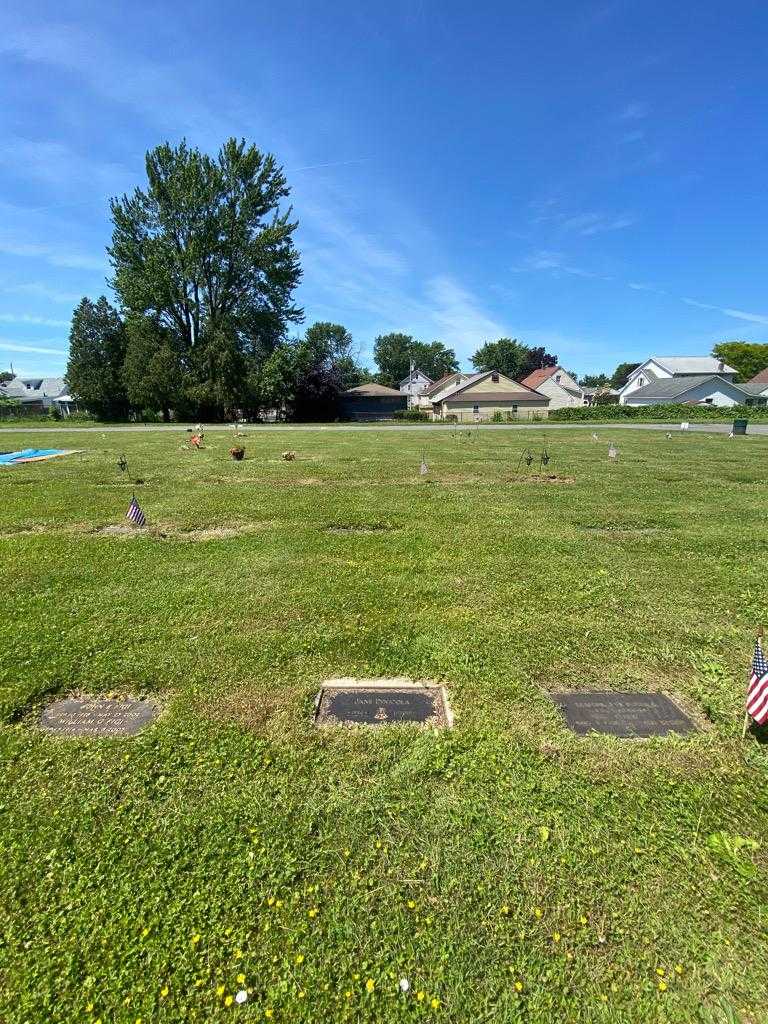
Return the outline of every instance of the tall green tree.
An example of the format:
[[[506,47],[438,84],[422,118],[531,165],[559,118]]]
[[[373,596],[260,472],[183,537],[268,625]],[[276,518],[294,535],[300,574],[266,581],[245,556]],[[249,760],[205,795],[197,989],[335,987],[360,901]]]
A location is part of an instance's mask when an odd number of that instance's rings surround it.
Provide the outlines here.
[[[768,367],[768,344],[753,343],[740,341],[718,343],[712,350],[712,355],[737,371],[738,379],[743,382],[748,381],[762,370]]]
[[[517,339],[501,338],[493,342],[487,342],[476,351],[472,358],[472,362],[477,372],[486,372],[497,370],[515,380],[520,380],[538,368],[557,365],[557,356],[551,355],[542,347],[531,348]]]
[[[288,325],[300,321],[303,311],[293,302],[293,293],[302,275],[293,237],[297,224],[283,204],[290,192],[285,176],[272,155],[230,138],[214,158],[182,143],[175,147],[165,143],[146,154],[147,187],[112,200],[113,240],[108,252],[114,271],[113,284],[123,306],[131,316],[149,316],[173,334],[182,369],[186,394],[205,411],[221,412],[257,401],[253,391],[259,368],[284,336]]]
[[[163,326],[158,319],[144,316],[136,316],[128,319],[126,326],[127,342],[123,370],[123,378],[129,400],[134,407],[140,410],[161,412],[165,422],[170,419],[172,410],[180,411],[184,407],[183,388],[183,369],[174,332]]]
[[[610,386],[614,389],[619,389],[625,385],[629,376],[640,364],[635,362],[622,362],[615,369],[610,379]]]
[[[421,342],[409,335],[398,332],[394,332],[376,337],[374,344],[374,358],[379,370],[378,379],[383,383],[394,387],[408,375],[412,363],[434,381],[448,373],[455,372],[459,366],[455,351],[446,347],[440,340],[429,343]]]
[[[578,382],[582,387],[597,388],[606,387],[610,382],[610,378],[604,373],[598,374],[588,374],[581,377]]]
[[[129,411],[129,402],[123,378],[123,366],[126,352],[127,336],[125,326],[118,312],[103,295],[94,303],[84,297],[74,310],[69,339],[69,357],[65,376],[70,393],[91,412],[104,419],[126,418]]]

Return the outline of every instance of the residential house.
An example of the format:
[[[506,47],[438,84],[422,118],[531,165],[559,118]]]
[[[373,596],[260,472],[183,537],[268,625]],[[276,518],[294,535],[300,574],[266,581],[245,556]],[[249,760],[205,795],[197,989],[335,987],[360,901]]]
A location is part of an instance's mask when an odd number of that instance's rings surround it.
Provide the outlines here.
[[[426,390],[425,396],[433,407],[435,402],[439,402],[444,394],[446,394],[456,386],[469,380],[477,374],[473,373],[459,371],[447,374],[440,378]]]
[[[340,396],[340,410],[342,418],[346,419],[368,421],[391,419],[396,411],[407,409],[407,396],[398,390],[375,383],[368,383],[344,391]]]
[[[28,377],[22,378],[17,376],[0,386],[0,397],[12,398],[21,405],[24,413],[33,414],[45,413],[53,408],[68,414],[73,400],[66,394],[67,390],[64,377]]]
[[[715,357],[651,357],[637,367],[629,376],[626,383],[619,391],[619,404],[641,405],[668,402],[688,401],[690,398],[681,398],[689,389],[695,389],[695,396],[691,395],[690,400],[719,405],[736,405],[738,396],[733,390],[737,371]],[[689,388],[677,386],[681,382],[689,384]],[[714,378],[707,384],[703,378]],[[676,380],[678,384],[664,384]]]
[[[434,383],[424,372],[417,368],[412,368],[408,376],[401,381],[398,386],[399,391],[406,395],[408,408],[415,407],[424,407],[431,408],[431,404],[426,397],[426,392]]]
[[[751,405],[764,405],[768,403],[768,367],[757,374],[747,382],[739,385],[742,390],[745,391],[748,397],[744,404]]]
[[[550,397],[549,407],[550,410],[562,408],[579,407],[586,404],[583,390],[569,373],[560,366],[539,368],[520,380],[522,384]]]
[[[496,371],[490,371],[471,375],[460,375],[465,378],[450,386],[447,391],[443,387],[433,399],[433,415],[436,420],[454,416],[460,422],[473,422],[491,419],[497,412],[509,418],[523,419],[538,416],[546,417],[550,401],[549,397]]]

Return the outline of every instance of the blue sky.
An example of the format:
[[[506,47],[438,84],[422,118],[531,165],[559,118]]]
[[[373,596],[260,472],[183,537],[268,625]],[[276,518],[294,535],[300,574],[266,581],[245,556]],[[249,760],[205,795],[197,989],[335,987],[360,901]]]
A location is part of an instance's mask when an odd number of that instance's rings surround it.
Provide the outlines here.
[[[305,274],[299,295],[308,319],[338,320],[350,329],[367,363],[376,334],[398,329],[454,347],[465,365],[479,343],[504,335],[547,346],[566,366],[589,373],[652,354],[707,354],[715,341],[734,338],[768,342],[768,43],[768,10],[764,3],[625,0],[522,2],[324,2],[284,0],[280,3],[54,3],[5,5],[0,17],[0,364],[21,373],[64,372],[70,311],[81,296],[105,292],[108,198],[143,182],[143,153],[166,138],[213,150],[229,135],[243,136],[279,156],[292,186]]]

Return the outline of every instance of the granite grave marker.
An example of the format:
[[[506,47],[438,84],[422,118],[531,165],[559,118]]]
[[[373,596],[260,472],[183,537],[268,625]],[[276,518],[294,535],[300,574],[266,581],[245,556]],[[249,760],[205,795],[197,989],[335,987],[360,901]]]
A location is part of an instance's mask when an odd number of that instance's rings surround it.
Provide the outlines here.
[[[674,733],[685,735],[697,730],[694,724],[666,695],[655,693],[600,692],[551,693],[551,698],[563,713],[568,727],[579,735],[586,735],[592,731],[609,734],[622,738],[664,736]]]
[[[83,697],[62,699],[53,703],[43,710],[39,723],[43,730],[55,735],[74,737],[106,737],[135,735],[151,722],[158,714],[157,706],[149,701]]]

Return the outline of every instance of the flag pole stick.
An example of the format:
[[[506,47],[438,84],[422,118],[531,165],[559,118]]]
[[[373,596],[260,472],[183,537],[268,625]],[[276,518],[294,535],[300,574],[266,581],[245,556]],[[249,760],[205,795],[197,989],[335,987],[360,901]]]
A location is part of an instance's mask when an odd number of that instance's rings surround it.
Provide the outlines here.
[[[747,710],[745,710],[744,724],[743,725],[742,739],[743,741],[746,737],[749,721],[749,715]],[[764,634],[764,629],[762,625],[758,625],[757,632],[756,642],[762,647],[762,641]]]

